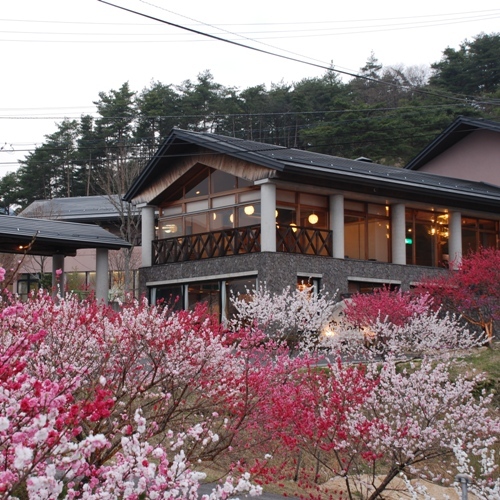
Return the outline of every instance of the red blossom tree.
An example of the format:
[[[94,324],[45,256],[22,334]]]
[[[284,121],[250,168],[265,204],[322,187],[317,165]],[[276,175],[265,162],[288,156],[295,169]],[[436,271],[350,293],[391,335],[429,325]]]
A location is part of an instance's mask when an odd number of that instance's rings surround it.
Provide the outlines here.
[[[344,313],[349,322],[358,327],[370,327],[377,323],[378,320],[385,323],[390,323],[396,326],[402,326],[407,323],[416,315],[424,313],[428,311],[430,303],[430,296],[423,294],[416,294],[399,290],[392,290],[388,287],[384,287],[373,290],[373,293],[365,294],[357,293],[347,300]]]
[[[466,321],[483,329],[485,333],[490,347],[494,339],[494,322],[500,319],[500,251],[492,248],[483,248],[478,251],[464,256],[457,271],[452,271],[440,277],[430,279],[423,283],[421,289],[426,293],[430,293],[437,304],[442,304],[444,308],[455,312],[462,316]]]

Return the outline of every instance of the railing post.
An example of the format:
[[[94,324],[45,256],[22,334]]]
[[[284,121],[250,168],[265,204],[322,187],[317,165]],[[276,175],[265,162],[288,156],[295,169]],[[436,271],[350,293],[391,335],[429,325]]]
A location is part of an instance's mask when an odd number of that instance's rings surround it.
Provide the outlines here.
[[[468,485],[472,483],[472,477],[466,474],[457,474],[455,477],[455,481],[459,483],[461,486],[461,500],[467,500],[468,498]]]

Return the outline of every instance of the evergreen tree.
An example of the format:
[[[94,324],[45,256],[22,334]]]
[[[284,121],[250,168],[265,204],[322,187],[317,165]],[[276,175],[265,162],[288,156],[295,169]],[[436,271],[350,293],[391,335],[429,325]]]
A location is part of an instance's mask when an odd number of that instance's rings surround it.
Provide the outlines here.
[[[500,89],[500,33],[485,34],[481,33],[471,41],[465,40],[458,50],[449,47],[444,50],[441,61],[433,64],[434,74],[431,78],[430,83],[452,93],[471,96],[482,96],[495,92]]]
[[[138,142],[144,150],[141,156],[150,155],[155,151],[162,139],[164,139],[172,128],[179,125],[180,106],[178,93],[173,89],[171,85],[165,85],[159,82],[153,82],[150,88],[144,90],[137,96],[136,103],[138,114],[135,135]]]

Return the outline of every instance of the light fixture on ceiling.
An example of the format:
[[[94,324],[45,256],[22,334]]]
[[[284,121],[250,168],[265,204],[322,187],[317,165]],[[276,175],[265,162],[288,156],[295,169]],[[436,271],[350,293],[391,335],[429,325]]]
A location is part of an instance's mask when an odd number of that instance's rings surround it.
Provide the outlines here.
[[[292,228],[292,230],[294,233],[297,232],[298,229],[296,224],[294,223],[290,223],[290,225]]]
[[[253,215],[255,211],[255,209],[253,205],[248,205],[244,207],[244,213],[247,215]]]
[[[309,215],[308,220],[310,224],[314,225],[318,223],[319,219],[319,218],[313,211],[313,213]]]

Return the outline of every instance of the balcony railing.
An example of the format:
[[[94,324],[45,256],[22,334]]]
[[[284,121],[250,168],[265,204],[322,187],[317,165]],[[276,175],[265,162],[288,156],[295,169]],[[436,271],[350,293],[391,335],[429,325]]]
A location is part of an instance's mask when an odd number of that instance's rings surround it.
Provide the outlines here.
[[[260,252],[260,225],[257,225],[198,234],[158,240],[153,241],[153,265],[158,265],[168,263],[181,262],[249,253]]]
[[[242,254],[260,252],[261,248],[261,226],[257,225],[177,237],[153,241],[153,265],[188,261]],[[324,256],[332,256],[332,232],[327,230],[321,230],[303,227],[279,226],[276,230],[276,248],[278,252],[297,253],[302,254]]]
[[[332,257],[332,231],[327,230],[315,229],[308,227],[286,226],[279,226],[277,229],[277,244],[276,248],[278,252],[295,253],[311,255],[324,256]]]

